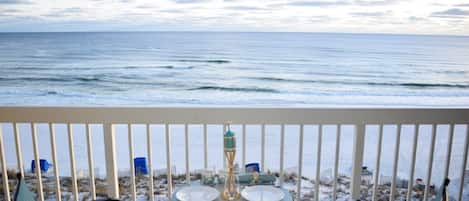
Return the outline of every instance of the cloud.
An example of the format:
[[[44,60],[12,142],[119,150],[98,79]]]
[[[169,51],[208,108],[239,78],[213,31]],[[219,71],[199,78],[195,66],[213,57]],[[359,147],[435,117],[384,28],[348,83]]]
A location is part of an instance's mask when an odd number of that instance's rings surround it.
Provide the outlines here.
[[[426,21],[427,21],[427,19],[422,17],[421,17],[412,16],[408,17],[408,20],[413,22]]]
[[[32,2],[25,0],[0,0],[0,4],[28,4],[32,3]]]
[[[372,17],[380,17],[388,15],[392,13],[391,11],[386,11],[388,12],[358,12],[348,13],[351,15],[355,16]]]
[[[161,10],[157,10],[160,12],[165,13],[173,13],[171,14],[180,13],[184,13],[186,12],[182,9],[165,9]]]
[[[228,6],[223,8],[226,8],[224,9],[233,10],[237,10],[248,11],[265,10],[269,10],[267,9],[262,7],[250,6]]]
[[[210,0],[172,0],[173,2],[183,4],[199,3],[201,3],[209,1]]]
[[[64,17],[75,16],[83,12],[83,9],[82,9],[78,7],[69,7],[71,8],[60,9],[56,10],[42,16],[49,17]]]
[[[362,6],[380,6],[393,4],[399,1],[400,0],[356,0],[354,3],[354,4]]]
[[[321,23],[333,20],[334,19],[329,16],[325,15],[320,15],[318,16],[313,16],[310,20],[310,22],[315,23]]]
[[[431,15],[431,17],[435,17],[450,18],[460,18],[464,17],[469,16],[469,10],[464,10],[457,8],[453,8],[443,11],[437,12],[433,12]]]
[[[11,13],[9,14],[14,13],[20,13],[21,11],[17,9],[2,9],[4,10],[0,10],[0,13],[4,14],[7,13]]]
[[[302,6],[317,7],[334,6],[347,5],[351,4],[347,1],[293,1],[288,3],[285,5],[294,6]]]
[[[165,0],[161,1],[143,0],[71,0],[62,3],[58,3],[52,0],[0,0],[0,31],[16,31],[20,30],[33,31],[49,30],[53,31],[94,30],[132,30],[136,31],[143,30],[221,30],[244,31],[254,30],[265,31],[278,31],[363,32],[393,32],[469,35],[469,30],[465,28],[469,22],[469,2],[440,3],[445,5],[437,6],[434,1],[416,0],[412,3],[402,0]],[[35,18],[42,21],[32,21],[21,17],[28,17]],[[452,23],[459,20],[460,24]]]
[[[153,9],[157,8],[157,6],[149,4],[144,4],[136,6],[136,8],[141,9]]]
[[[332,1],[318,0],[320,1],[312,0],[307,0],[305,1],[292,1],[288,3],[286,3],[286,5],[295,6],[302,6],[317,7],[338,6],[358,5],[361,6],[380,6],[393,4],[401,0],[348,0],[336,1]]]

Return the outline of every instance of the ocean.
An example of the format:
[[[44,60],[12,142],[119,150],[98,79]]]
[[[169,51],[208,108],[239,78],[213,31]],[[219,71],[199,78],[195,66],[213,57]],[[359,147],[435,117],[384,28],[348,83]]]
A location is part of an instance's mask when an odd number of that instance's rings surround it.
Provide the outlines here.
[[[180,105],[184,106],[325,107],[469,107],[469,37],[367,34],[305,33],[231,33],[199,32],[136,32],[132,33],[0,33],[0,106],[112,106],[116,105],[145,106]],[[304,175],[313,176],[315,171],[315,148],[317,132],[314,126],[305,128]],[[278,128],[270,126],[266,129],[267,148],[266,163],[267,169],[278,170],[279,156],[279,140]],[[184,173],[184,142],[183,127],[175,126],[171,128],[173,162],[178,173]],[[285,166],[288,171],[295,171],[297,166],[298,126],[287,127]],[[335,141],[334,128],[325,128],[323,140],[322,175],[330,175],[333,163]],[[444,164],[448,126],[443,125],[438,128],[434,173],[435,181],[441,181]],[[209,126],[209,166],[214,169],[222,167],[221,143],[216,136],[221,136],[221,126]],[[192,125],[190,129],[191,135],[191,170],[203,168],[202,132],[200,126]],[[152,125],[154,168],[165,169],[164,128],[160,125]],[[75,152],[78,170],[86,175],[87,166],[86,143],[83,125],[74,125]],[[410,160],[408,154],[411,149],[412,127],[403,126],[398,175],[403,178],[407,177]],[[425,178],[430,136],[430,130],[428,125],[421,129],[416,176]],[[342,137],[340,159],[340,172],[348,175],[351,167],[352,128],[346,126]],[[121,171],[128,171],[129,164],[126,126],[117,126],[117,144],[118,165]],[[459,173],[465,126],[456,126],[450,177],[456,179]],[[260,161],[260,125],[248,126],[248,162]],[[95,162],[98,174],[103,175],[105,169],[102,131],[99,126],[93,126],[93,138]],[[16,162],[12,124],[3,124],[5,146],[8,166],[14,169]],[[25,168],[28,169],[33,156],[29,126],[22,123],[20,127],[23,148]],[[367,134],[365,164],[374,170],[376,137],[377,128],[371,127]],[[48,125],[38,124],[38,130],[41,158],[51,160]],[[70,175],[68,143],[58,143],[59,170],[62,175]],[[393,150],[396,126],[385,127],[383,150]],[[391,175],[393,151],[383,151],[382,172],[384,176]],[[146,143],[144,128],[136,126],[135,131],[135,145]],[[57,142],[67,142],[67,133],[64,125],[56,125]],[[135,146],[135,156],[146,156],[145,146]],[[234,126],[235,132],[240,133],[239,127]]]
[[[372,106],[395,107],[469,107],[469,37],[366,34],[304,33],[234,33],[192,32],[136,32],[132,33],[0,33],[0,105],[38,105],[42,106],[73,105],[216,105],[261,106]]]

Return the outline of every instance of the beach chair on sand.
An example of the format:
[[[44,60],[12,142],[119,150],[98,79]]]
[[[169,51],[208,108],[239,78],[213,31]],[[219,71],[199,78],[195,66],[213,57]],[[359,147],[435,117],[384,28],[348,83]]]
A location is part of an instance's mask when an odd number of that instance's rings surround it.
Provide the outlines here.
[[[18,182],[15,195],[14,196],[14,201],[33,201],[37,200],[34,198],[36,197],[34,193],[30,191],[21,174],[19,172],[17,175]]]

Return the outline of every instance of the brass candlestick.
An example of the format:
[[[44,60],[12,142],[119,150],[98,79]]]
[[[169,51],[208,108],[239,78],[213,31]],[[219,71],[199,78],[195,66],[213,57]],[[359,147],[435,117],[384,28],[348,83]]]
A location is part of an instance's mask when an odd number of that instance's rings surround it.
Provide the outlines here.
[[[230,131],[229,127],[228,126],[228,130],[224,135],[224,150],[225,156],[227,160],[228,166],[228,173],[225,180],[224,191],[223,189],[222,198],[225,200],[233,201],[234,200],[238,200],[240,197],[239,189],[238,187],[236,178],[234,174],[234,164],[236,153],[236,140],[234,132]]]

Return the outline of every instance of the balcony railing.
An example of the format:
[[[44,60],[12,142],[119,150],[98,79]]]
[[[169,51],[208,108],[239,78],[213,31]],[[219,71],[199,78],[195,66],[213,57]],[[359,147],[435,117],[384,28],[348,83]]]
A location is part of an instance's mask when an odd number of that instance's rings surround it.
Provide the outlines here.
[[[369,125],[378,126],[374,175],[372,200],[377,200],[377,186],[380,173],[384,125],[397,125],[393,154],[392,165],[390,200],[395,200],[402,125],[413,126],[412,152],[408,153],[410,160],[408,187],[406,198],[410,201],[416,165],[416,153],[418,149],[429,149],[425,184],[431,184],[437,128],[438,125],[449,125],[449,132],[444,135],[449,140],[445,146],[446,152],[444,163],[444,178],[449,176],[451,158],[454,154],[453,145],[454,127],[459,124],[465,127],[464,139],[457,139],[465,142],[461,155],[463,159],[458,185],[457,199],[461,201],[463,190],[468,151],[469,135],[467,125],[469,121],[469,109],[454,108],[450,109],[387,109],[365,108],[350,109],[336,108],[225,108],[215,107],[211,108],[193,107],[151,107],[147,108],[133,107],[0,107],[0,124],[12,124],[16,153],[5,153],[4,144],[14,142],[4,142],[1,125],[0,129],[0,155],[4,196],[5,200],[11,200],[9,181],[5,156],[16,154],[17,158],[18,171],[24,175],[19,124],[27,123],[31,128],[33,150],[36,167],[40,167],[39,147],[36,128],[38,124],[45,124],[49,126],[53,168],[56,187],[57,200],[61,200],[61,193],[57,151],[69,153],[73,200],[78,200],[78,187],[72,124],[84,124],[86,129],[86,139],[90,181],[90,191],[92,200],[96,198],[93,148],[90,124],[100,124],[103,128],[107,187],[107,195],[112,198],[119,198],[119,182],[116,149],[116,136],[115,125],[126,124],[128,129],[128,135],[130,166],[130,191],[132,200],[136,200],[136,185],[134,171],[134,146],[132,125],[145,124],[148,168],[152,170],[152,136],[150,125],[157,124],[165,126],[166,171],[168,184],[172,184],[172,161],[185,160],[186,181],[190,183],[191,177],[188,125],[200,125],[203,129],[203,152],[204,168],[208,168],[208,148],[207,125],[230,123],[241,127],[242,145],[239,149],[242,164],[246,164],[246,125],[261,125],[261,169],[265,168],[265,154],[275,154],[266,151],[266,125],[277,125],[280,130],[280,158],[279,162],[280,182],[284,180],[284,165],[285,139],[291,136],[285,136],[285,125],[299,125],[298,145],[287,149],[297,149],[298,155],[297,170],[298,178],[302,178],[305,125],[317,125],[318,138],[315,153],[317,159],[315,173],[316,181],[321,175],[321,158],[323,130],[324,125],[336,126],[335,133],[336,137],[333,173],[332,200],[337,200],[337,192],[341,129],[343,125],[352,125],[353,131],[352,163],[351,179],[349,192],[351,200],[359,200],[361,195],[362,171],[365,154],[365,133]],[[185,158],[171,156],[171,133],[169,127],[176,124],[184,126]],[[69,150],[57,150],[54,125],[67,124]],[[418,147],[420,125],[429,125],[431,129],[430,147]],[[35,168],[37,181],[37,199],[44,201],[43,186],[40,168]],[[148,181],[149,197],[153,201],[154,191],[153,179]],[[296,182],[296,199],[301,197],[301,182]],[[425,185],[423,200],[428,200],[430,185]],[[319,200],[319,185],[314,185],[315,201]],[[168,185],[168,197],[171,197],[172,185]],[[149,171],[149,178],[153,178],[153,171]],[[220,131],[220,144],[222,139]]]

